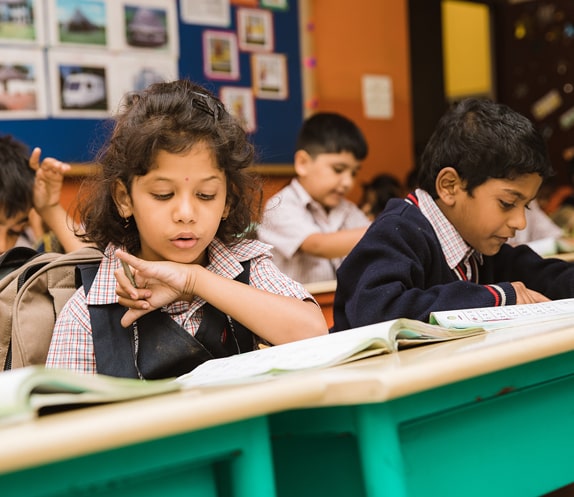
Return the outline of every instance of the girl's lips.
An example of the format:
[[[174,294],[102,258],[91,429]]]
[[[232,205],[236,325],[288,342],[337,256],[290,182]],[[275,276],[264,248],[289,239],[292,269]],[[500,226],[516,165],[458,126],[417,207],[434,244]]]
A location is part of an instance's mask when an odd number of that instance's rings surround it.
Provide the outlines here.
[[[182,249],[187,249],[192,248],[196,245],[198,240],[195,237],[182,235],[177,237],[170,240],[173,245],[177,248]]]

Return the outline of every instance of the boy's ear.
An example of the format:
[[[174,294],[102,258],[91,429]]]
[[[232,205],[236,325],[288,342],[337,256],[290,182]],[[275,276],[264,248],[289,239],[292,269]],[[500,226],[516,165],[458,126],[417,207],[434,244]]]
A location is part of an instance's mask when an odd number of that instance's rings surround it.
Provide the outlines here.
[[[314,161],[313,160],[309,153],[304,150],[297,150],[294,156],[294,167],[296,175],[302,177],[306,176],[308,173],[310,164]]]
[[[119,214],[123,218],[129,218],[133,213],[133,209],[130,195],[125,184],[121,180],[116,180],[114,187],[113,196],[114,201]]]
[[[465,190],[463,182],[458,173],[453,167],[445,167],[439,172],[435,182],[435,186],[438,196],[445,205],[452,206],[454,203],[457,196],[460,192]]]

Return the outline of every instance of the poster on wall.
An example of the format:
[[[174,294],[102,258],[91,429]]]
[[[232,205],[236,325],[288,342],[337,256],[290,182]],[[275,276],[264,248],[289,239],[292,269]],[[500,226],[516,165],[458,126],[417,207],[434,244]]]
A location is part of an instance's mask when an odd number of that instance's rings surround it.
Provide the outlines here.
[[[178,64],[176,58],[163,56],[156,54],[139,58],[135,58],[131,55],[125,54],[120,54],[111,58],[109,78],[111,82],[109,95],[110,111],[113,114],[117,113],[120,109],[126,95],[133,92],[141,91],[151,84],[172,81],[178,79]]]
[[[228,31],[219,31],[207,30],[203,32],[203,44],[204,72],[207,77],[213,79],[236,80],[240,78],[237,39],[235,33]]]
[[[229,0],[180,0],[180,16],[183,23],[191,24],[215,26],[220,27],[228,27],[231,23],[230,5]]]
[[[47,114],[45,67],[42,49],[24,49],[0,48],[0,120],[15,119],[45,118]]]
[[[140,52],[179,54],[179,39],[176,3],[172,0],[114,0],[111,6],[110,26],[111,40],[111,47],[117,50]]]
[[[274,48],[274,31],[272,14],[269,10],[242,8],[237,8],[237,27],[239,43],[239,48],[244,51],[258,51],[271,52]]]
[[[268,99],[283,100],[288,98],[287,70],[286,57],[284,54],[252,54],[251,60],[252,72],[252,82],[254,95],[258,98],[263,99]]]
[[[109,35],[107,27],[109,20],[109,8],[107,0],[49,0],[48,7],[48,29],[51,46],[92,48],[97,49],[106,49],[109,44]]]
[[[4,0],[0,2],[0,44],[35,45],[39,46],[45,44],[44,13],[44,0],[24,0],[13,2]]]
[[[94,118],[104,118],[109,117],[111,108],[109,94],[111,86],[109,81],[112,63],[111,56],[104,54],[88,53],[63,49],[61,50],[51,50],[48,54],[51,96],[51,114],[57,117]]]
[[[241,121],[246,132],[251,133],[255,132],[257,127],[253,92],[251,88],[245,87],[237,87],[225,86],[220,89],[220,99],[224,105],[227,111]]]

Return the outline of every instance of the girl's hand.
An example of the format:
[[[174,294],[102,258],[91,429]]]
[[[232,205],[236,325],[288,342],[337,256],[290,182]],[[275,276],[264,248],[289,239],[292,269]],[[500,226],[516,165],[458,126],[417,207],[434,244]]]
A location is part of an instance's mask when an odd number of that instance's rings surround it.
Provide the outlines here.
[[[122,326],[127,327],[140,317],[163,306],[179,300],[192,300],[196,274],[194,265],[187,265],[166,261],[147,261],[140,259],[121,250],[116,250],[116,256],[131,266],[136,286],[132,284],[123,269],[116,270],[114,274],[117,280],[116,293],[118,295],[120,304],[129,308],[121,321]]]

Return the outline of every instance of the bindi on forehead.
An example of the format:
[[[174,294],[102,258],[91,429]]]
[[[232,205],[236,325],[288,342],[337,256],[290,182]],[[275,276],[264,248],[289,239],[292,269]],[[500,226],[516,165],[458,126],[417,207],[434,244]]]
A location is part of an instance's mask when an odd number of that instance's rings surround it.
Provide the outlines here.
[[[189,181],[189,177],[186,177],[184,178],[187,183]]]

